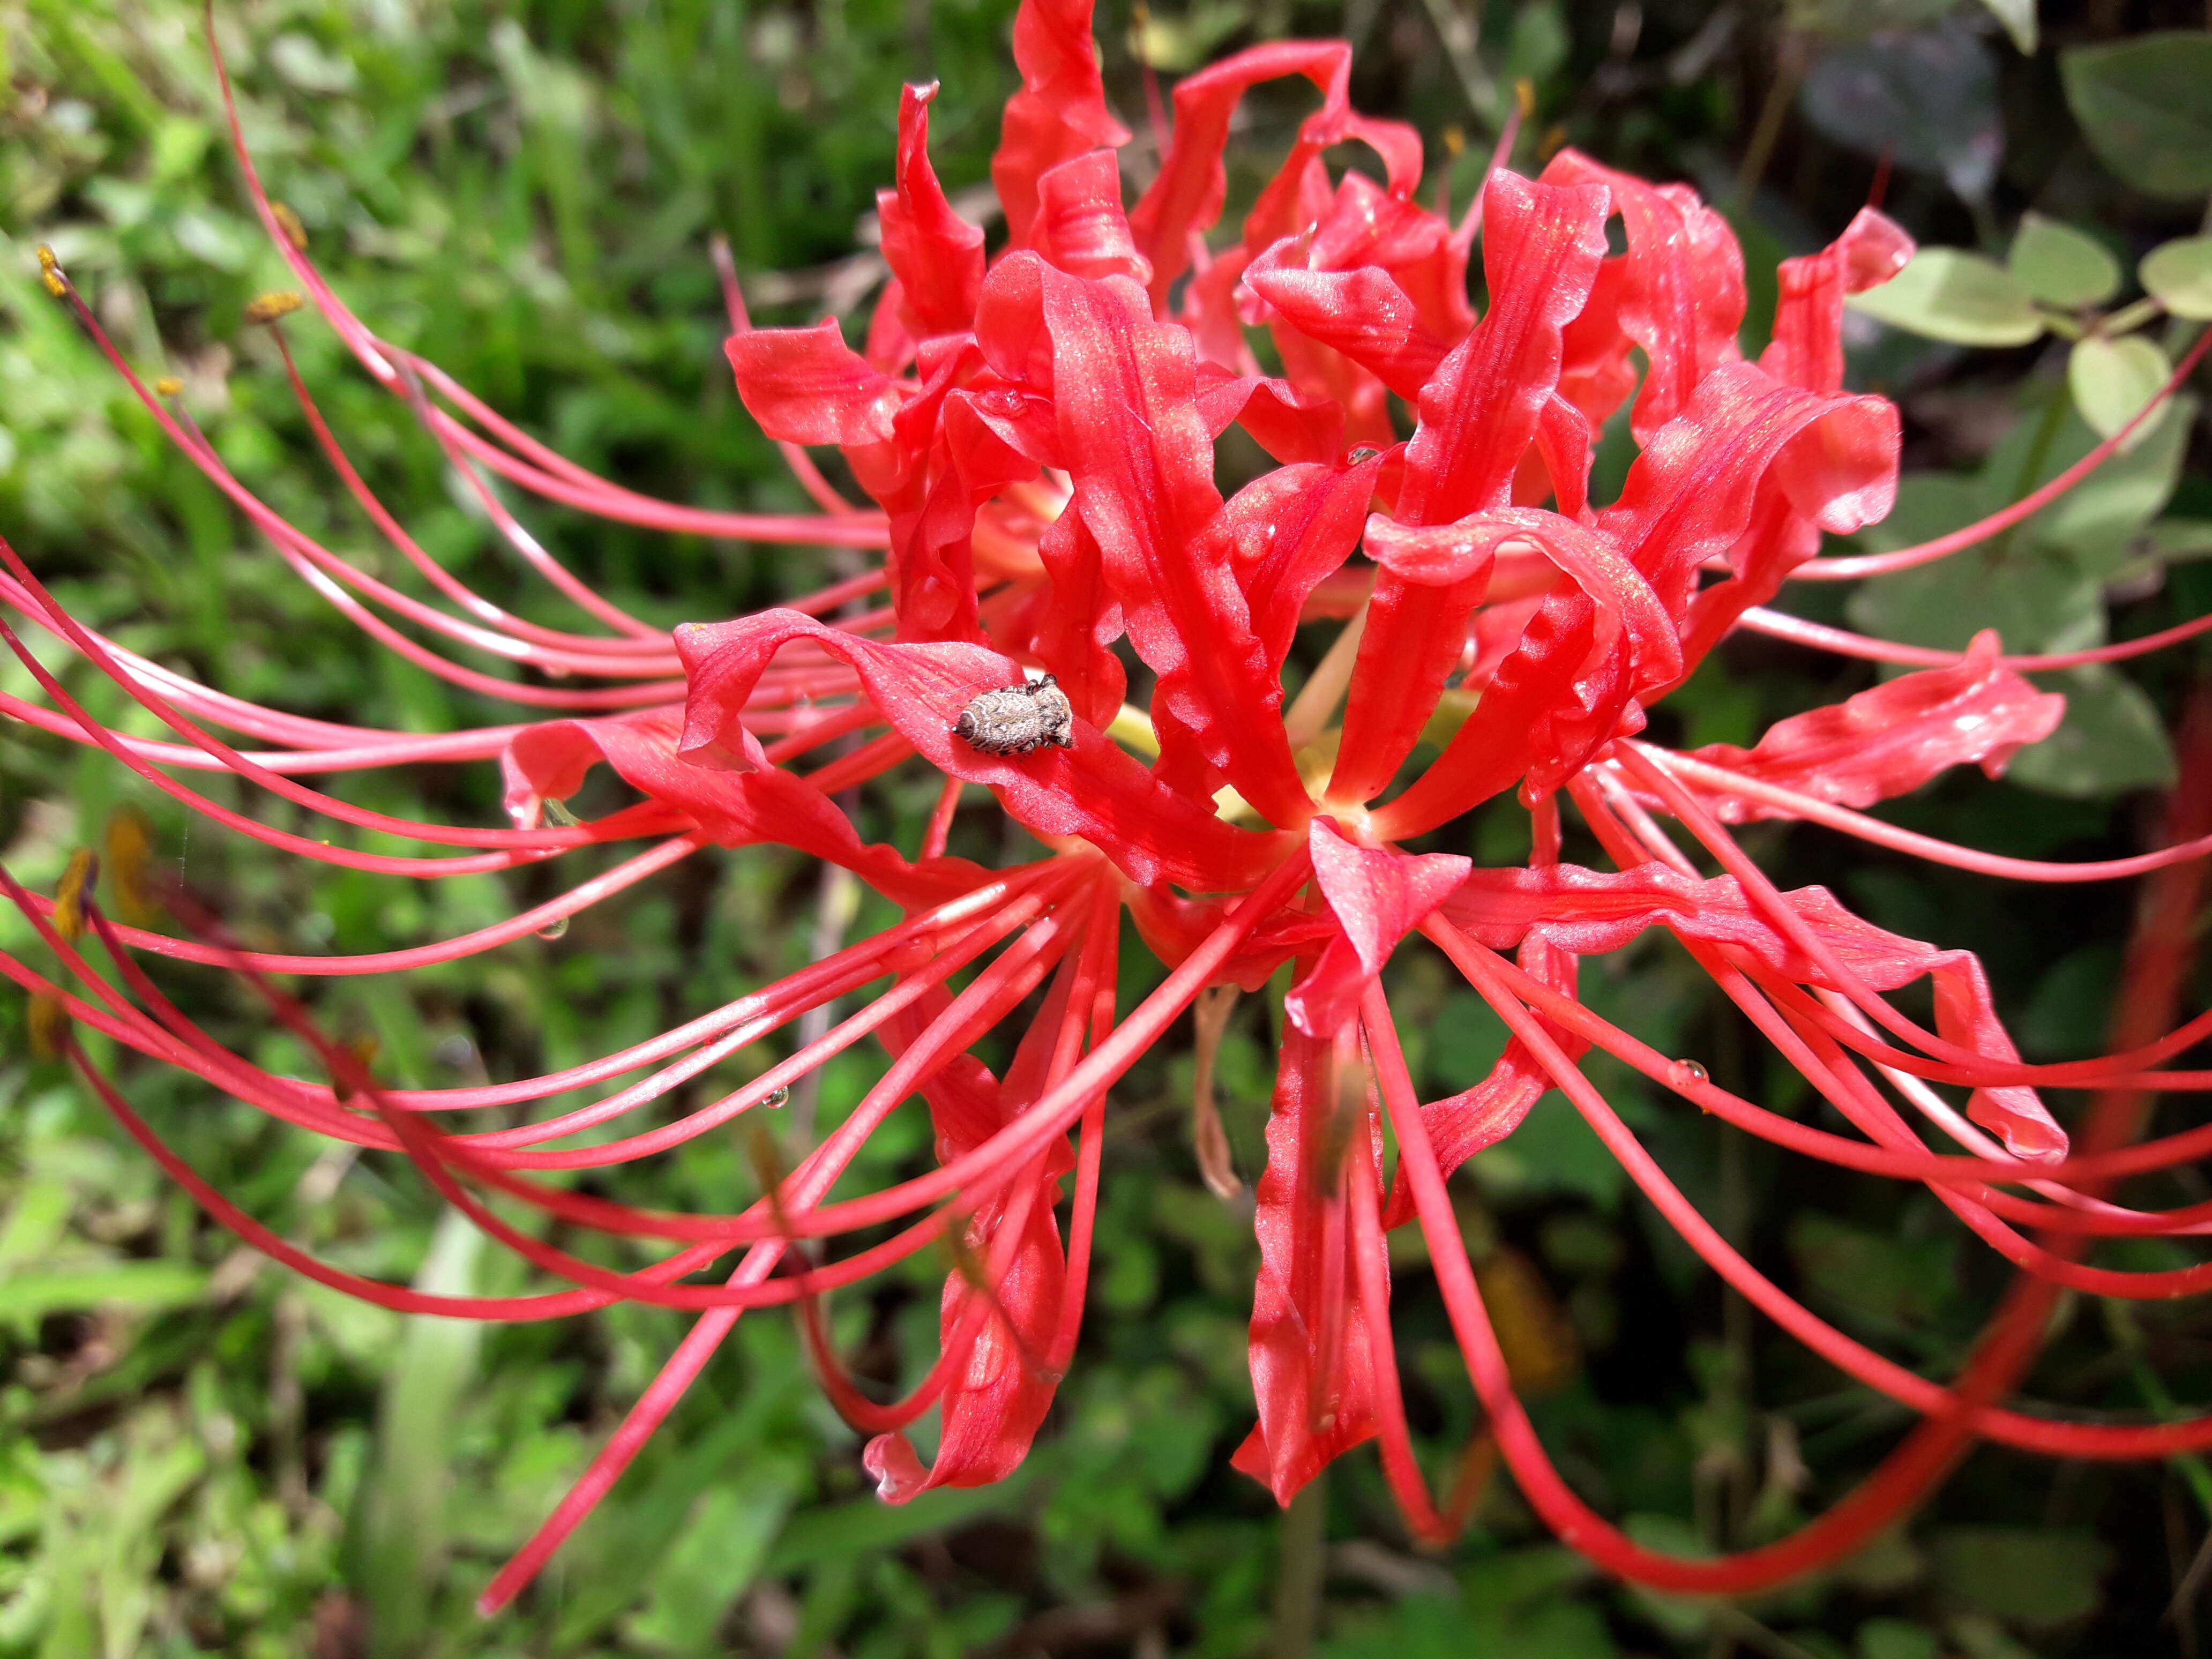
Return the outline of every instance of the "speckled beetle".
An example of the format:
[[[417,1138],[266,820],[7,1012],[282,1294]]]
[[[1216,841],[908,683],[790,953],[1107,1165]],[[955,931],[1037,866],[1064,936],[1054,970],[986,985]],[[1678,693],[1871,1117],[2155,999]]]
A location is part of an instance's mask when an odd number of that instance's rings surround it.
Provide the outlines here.
[[[1059,689],[1053,676],[1048,674],[1018,686],[982,692],[965,706],[951,731],[979,752],[994,755],[1027,755],[1049,744],[1066,749],[1073,746],[1073,708],[1066,694]]]

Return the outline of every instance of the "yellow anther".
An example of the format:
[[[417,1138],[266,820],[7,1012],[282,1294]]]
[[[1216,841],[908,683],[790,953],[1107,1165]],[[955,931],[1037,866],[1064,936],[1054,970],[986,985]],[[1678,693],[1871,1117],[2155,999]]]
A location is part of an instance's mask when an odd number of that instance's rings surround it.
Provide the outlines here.
[[[58,299],[65,298],[70,291],[68,280],[60,269],[55,255],[50,246],[41,243],[36,250],[43,283],[50,295]]]
[[[184,382],[174,375],[166,375],[158,378],[154,381],[153,388],[156,395],[165,398],[175,397],[184,390]]]
[[[1533,82],[1528,76],[1516,79],[1515,94],[1516,105],[1522,118],[1525,121],[1533,114],[1535,105],[1535,93]]]
[[[271,290],[258,296],[245,307],[244,316],[248,324],[268,325],[302,308],[306,301],[300,294],[292,290]]]
[[[1447,155],[1455,160],[1465,152],[1466,146],[1466,136],[1462,128],[1456,125],[1445,127],[1441,136]]]
[[[129,805],[118,807],[107,821],[103,836],[104,856],[109,873],[110,889],[123,919],[133,926],[143,926],[154,920],[158,908],[146,878],[154,848],[154,828],[144,812]]]
[[[307,235],[305,227],[295,211],[283,202],[271,202],[271,212],[286,238],[295,250],[305,251],[307,246]]]
[[[28,1039],[33,1054],[39,1059],[50,1060],[62,1058],[68,1046],[70,1018],[58,997],[40,993],[31,997],[27,1015]]]
[[[64,939],[73,943],[86,931],[85,904],[98,879],[98,859],[89,848],[79,848],[71,857],[57,890],[53,917],[56,929]]]
[[[1546,132],[1539,149],[1538,160],[1547,161],[1565,145],[1569,134],[1565,124],[1555,124]]]

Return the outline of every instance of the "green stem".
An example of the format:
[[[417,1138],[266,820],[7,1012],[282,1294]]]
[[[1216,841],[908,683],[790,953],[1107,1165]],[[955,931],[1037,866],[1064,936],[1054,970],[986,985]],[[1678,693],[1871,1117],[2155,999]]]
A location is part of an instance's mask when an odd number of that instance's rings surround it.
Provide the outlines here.
[[[2106,1303],[2106,1321],[2127,1356],[2132,1380],[2143,1400],[2162,1420],[2175,1421],[2185,1413],[2148,1358],[2143,1333],[2132,1307],[2120,1303]],[[2212,1467],[2198,1454],[2179,1454],[2166,1459],[2170,1467],[2182,1477],[2207,1516],[2212,1520]]]
[[[1325,1468],[1302,1489],[1282,1514],[1279,1527],[1279,1547],[1269,1650],[1272,1659],[1310,1659],[1316,1635],[1323,1581],[1327,1523],[1328,1472]]]
[[[1804,37],[1794,32],[1785,34],[1777,50],[1773,79],[1767,90],[1743,157],[1735,186],[1734,203],[1739,209],[1747,206],[1767,167],[1784,126],[1790,106],[1807,67],[1808,54]]]
[[[1711,1620],[1717,1631],[1725,1631],[1731,1642],[1738,1642],[1774,1659],[1817,1659],[1811,1650],[1793,1641],[1735,1607],[1723,1603],[1715,1607]]]
[[[1504,105],[1498,86],[1483,64],[1480,55],[1480,15],[1471,17],[1455,9],[1449,0],[1425,0],[1426,9],[1472,111],[1493,135],[1503,130]]]

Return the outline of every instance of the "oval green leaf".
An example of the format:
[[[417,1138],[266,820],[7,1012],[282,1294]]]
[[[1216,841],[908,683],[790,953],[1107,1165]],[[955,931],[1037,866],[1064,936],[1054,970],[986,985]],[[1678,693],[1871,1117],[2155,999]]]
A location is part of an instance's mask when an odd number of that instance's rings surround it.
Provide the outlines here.
[[[2106,665],[2094,664],[2043,678],[2043,684],[2065,696],[2068,703],[2062,724],[2048,738],[2019,750],[2005,774],[2012,781],[2040,792],[2081,799],[2171,785],[2176,770],[2173,751],[2157,709],[2142,690]]]
[[[2060,57],[2066,100],[2092,149],[2116,177],[2148,194],[2191,199],[2212,189],[2212,32],[2174,29],[2068,51]]]
[[[2101,304],[2117,293],[2122,282],[2123,270],[2112,255],[2097,240],[2066,224],[2032,212],[2024,216],[2008,256],[2008,268],[2036,300],[2068,310]]]
[[[2212,235],[2181,239],[2161,245],[2142,260],[2138,274],[2145,291],[2159,300],[2172,316],[2194,319],[2212,319]]]
[[[2085,422],[2103,438],[2110,438],[2121,430],[2163,387],[2173,371],[2157,344],[2138,335],[2114,340],[2089,336],[2075,343],[2069,359],[2069,381],[2075,404]],[[2137,428],[2123,448],[2131,448],[2156,428],[2160,421],[2156,417]]]
[[[1969,346],[2008,346],[2027,343],[2041,336],[2045,326],[2027,287],[2003,266],[1977,254],[1949,247],[1923,248],[1892,281],[1846,301],[1863,314],[1923,337]]]

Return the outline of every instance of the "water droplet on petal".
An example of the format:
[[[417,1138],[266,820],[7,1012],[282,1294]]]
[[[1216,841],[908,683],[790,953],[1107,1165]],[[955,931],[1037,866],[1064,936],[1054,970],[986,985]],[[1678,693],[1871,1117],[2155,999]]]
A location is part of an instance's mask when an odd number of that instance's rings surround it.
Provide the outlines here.
[[[1667,1077],[1669,1086],[1680,1092],[1692,1085],[1705,1084],[1710,1079],[1706,1068],[1694,1060],[1678,1060],[1669,1066]]]
[[[549,939],[556,939],[564,936],[568,930],[571,919],[568,915],[559,916],[534,930],[538,938]]]
[[[787,1103],[791,1097],[791,1090],[788,1085],[780,1085],[769,1093],[760,1103],[769,1109],[782,1107]]]

